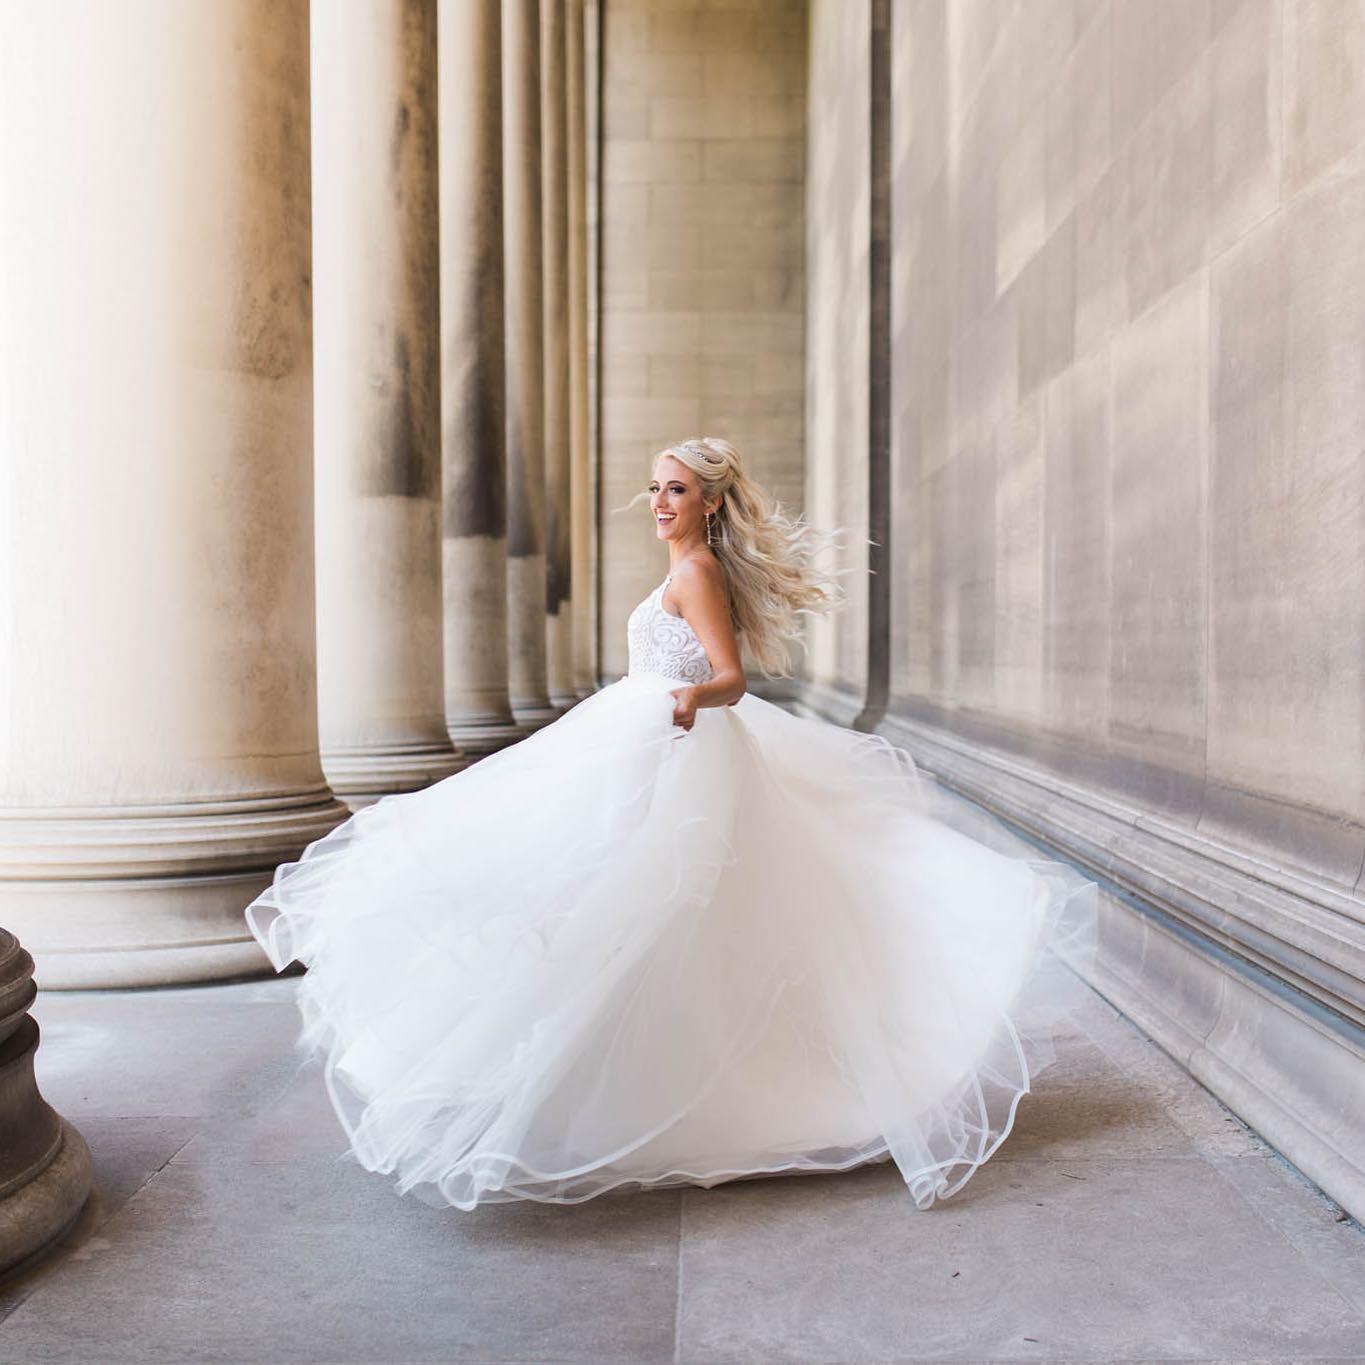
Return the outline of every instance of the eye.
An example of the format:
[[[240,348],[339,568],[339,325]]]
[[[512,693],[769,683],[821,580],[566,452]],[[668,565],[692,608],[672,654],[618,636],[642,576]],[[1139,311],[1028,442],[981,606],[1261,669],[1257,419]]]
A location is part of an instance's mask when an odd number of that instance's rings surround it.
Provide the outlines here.
[[[670,491],[675,493],[682,494],[687,490],[681,485],[675,484],[671,486]]]

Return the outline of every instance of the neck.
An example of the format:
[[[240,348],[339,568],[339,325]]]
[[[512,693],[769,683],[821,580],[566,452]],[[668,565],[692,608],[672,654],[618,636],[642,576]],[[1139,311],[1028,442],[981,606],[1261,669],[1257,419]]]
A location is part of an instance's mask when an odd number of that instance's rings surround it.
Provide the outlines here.
[[[669,541],[669,573],[676,571],[680,564],[694,554],[706,544],[704,534],[697,534],[683,541]]]

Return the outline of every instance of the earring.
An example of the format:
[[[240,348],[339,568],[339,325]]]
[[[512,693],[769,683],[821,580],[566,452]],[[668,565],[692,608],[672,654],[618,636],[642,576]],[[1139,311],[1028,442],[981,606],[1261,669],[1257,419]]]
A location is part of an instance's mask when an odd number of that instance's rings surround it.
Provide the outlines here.
[[[708,512],[706,515],[706,520],[707,542],[708,546],[713,545],[713,539],[712,530],[714,517],[714,513]]]

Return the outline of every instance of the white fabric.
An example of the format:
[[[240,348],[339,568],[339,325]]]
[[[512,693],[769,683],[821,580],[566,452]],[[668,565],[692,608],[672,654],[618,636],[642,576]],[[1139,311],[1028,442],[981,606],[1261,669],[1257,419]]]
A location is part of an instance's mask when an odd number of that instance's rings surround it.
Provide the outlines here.
[[[706,651],[686,621],[668,611],[663,602],[663,595],[671,579],[671,575],[634,609],[628,621],[628,665],[630,674],[653,672],[685,684],[701,684],[711,679],[713,671]]]
[[[631,672],[527,739],[419,792],[384,797],[308,847],[247,910],[248,921],[278,970],[301,959],[302,1046],[323,1053],[329,1089],[357,1160],[429,1201],[462,1207],[515,1198],[573,1203],[617,1187],[718,1182],[738,1175],[842,1168],[890,1156],[919,1207],[957,1191],[1007,1134],[1032,1073],[1055,1057],[1050,1041],[1078,984],[1058,959],[1080,967],[1094,948],[1094,888],[1058,864],[1010,856],[948,825],[932,784],[886,741],[792,715],[750,694],[733,707],[701,709],[690,734],[673,726],[671,689],[696,678],[698,643],[680,617],[660,623],[662,584],[631,617]],[[1048,969],[1042,1009],[1023,1021],[1011,1014],[1022,986]],[[993,842],[1000,827],[984,820],[977,834]]]

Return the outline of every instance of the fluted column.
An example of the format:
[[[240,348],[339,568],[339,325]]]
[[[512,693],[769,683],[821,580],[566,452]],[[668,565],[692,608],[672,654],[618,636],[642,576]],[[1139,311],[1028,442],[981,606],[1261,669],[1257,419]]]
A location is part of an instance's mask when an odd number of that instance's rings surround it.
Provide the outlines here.
[[[506,431],[501,17],[499,0],[442,0],[439,9],[441,332],[446,721],[451,738],[473,759],[494,751],[522,736],[510,709],[508,682]]]
[[[590,604],[595,593],[593,515],[593,483],[589,436],[587,164],[588,91],[585,75],[586,41],[584,0],[568,0],[566,12],[566,71],[568,210],[567,215],[568,272],[569,445],[570,559],[573,683],[580,699],[595,690],[597,681],[594,623]]]
[[[546,723],[558,714],[548,700],[546,669],[546,563],[544,533],[544,445],[542,231],[539,5],[536,0],[503,0],[503,38],[505,288],[507,415],[508,585],[509,689],[516,720],[531,727]]]
[[[28,1012],[36,996],[32,958],[11,934],[0,928],[0,1274],[27,1263],[54,1245],[78,1218],[93,1183],[92,1157],[81,1135],[42,1099],[33,1070],[40,1035],[37,1023]]]
[[[465,762],[446,734],[443,693],[436,0],[369,0],[312,6],[313,189],[319,724],[324,770],[337,794],[355,809],[387,793],[419,789],[457,770]]]
[[[191,981],[269,969],[241,914],[275,868],[346,815],[322,778],[317,739],[314,614],[308,9],[303,0],[121,0],[118,5],[0,4],[0,262],[0,861],[0,917],[33,952],[46,987],[119,986]]]
[[[551,702],[561,709],[577,701],[574,679],[571,561],[571,444],[570,403],[568,139],[566,93],[566,29],[565,0],[541,0],[541,122],[544,404],[545,457],[547,640],[547,679]]]

